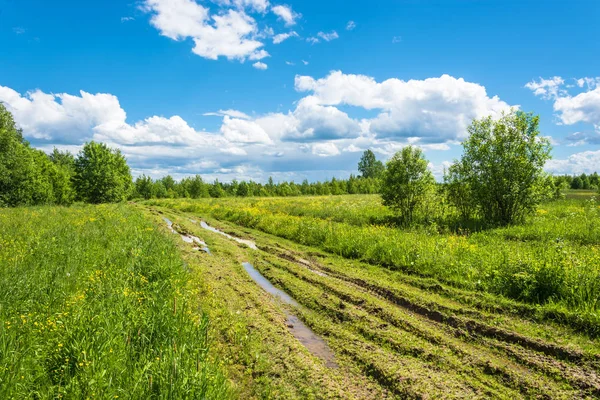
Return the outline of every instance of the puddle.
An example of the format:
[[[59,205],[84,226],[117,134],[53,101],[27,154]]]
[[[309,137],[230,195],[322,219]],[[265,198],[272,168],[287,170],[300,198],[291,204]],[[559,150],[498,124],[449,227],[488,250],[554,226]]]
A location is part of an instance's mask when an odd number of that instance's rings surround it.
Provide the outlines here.
[[[254,250],[258,250],[257,246],[256,245],[253,241],[239,238],[228,234],[213,227],[209,226],[206,222],[202,221],[200,223],[201,227],[215,233],[217,233],[237,242],[241,244],[243,244]]]
[[[334,354],[325,341],[317,335],[296,316],[286,311],[286,323],[288,328],[294,337],[301,343],[314,355],[324,360],[327,367],[334,368],[339,367],[335,362],[335,358]],[[280,299],[284,303],[294,306],[298,306],[298,303],[286,293],[272,285],[265,277],[248,262],[243,263],[244,268],[252,278],[256,282],[267,292]]]
[[[294,306],[298,306],[298,303],[286,293],[272,285],[270,281],[268,280],[257,270],[248,262],[241,263],[244,267],[244,268],[252,278],[255,281],[266,291],[272,295],[276,296],[283,302],[290,305]]]
[[[169,219],[163,216],[163,220],[167,223],[167,225],[170,231],[175,234],[179,234],[183,241],[189,244],[198,244],[192,249],[196,250],[200,250],[206,252],[207,254],[211,254],[210,250],[207,246],[205,242],[196,236],[190,235],[181,234],[173,228],[173,222]]]
[[[173,226],[173,222],[169,219],[165,217],[163,217],[163,219],[167,224],[168,227],[171,232],[175,234],[178,233],[174,230]]]

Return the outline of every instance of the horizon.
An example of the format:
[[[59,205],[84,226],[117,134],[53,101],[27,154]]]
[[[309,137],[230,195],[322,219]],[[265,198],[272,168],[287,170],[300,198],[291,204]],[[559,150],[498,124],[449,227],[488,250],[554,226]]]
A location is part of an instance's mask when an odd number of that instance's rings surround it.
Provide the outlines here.
[[[600,3],[584,0],[538,8],[533,2],[502,1],[404,2],[387,1],[376,7],[338,1],[314,2],[251,0],[178,1],[145,0],[126,5],[113,0],[93,5],[63,0],[49,4],[40,0],[0,1],[0,44],[6,53],[0,62],[0,97],[33,146],[48,152],[54,147],[76,153],[87,140],[101,141],[124,152],[135,177],[144,174],[156,179],[169,174],[178,180],[198,174],[205,180],[266,182],[271,175],[275,181],[314,182],[357,175],[357,164],[364,150],[371,149],[383,162],[408,143],[423,149],[437,180],[452,160],[459,157],[468,124],[474,118],[494,116],[513,107],[540,115],[540,132],[553,142],[553,158],[545,167],[553,175],[593,173],[600,162],[600,26],[594,23],[600,12]]]

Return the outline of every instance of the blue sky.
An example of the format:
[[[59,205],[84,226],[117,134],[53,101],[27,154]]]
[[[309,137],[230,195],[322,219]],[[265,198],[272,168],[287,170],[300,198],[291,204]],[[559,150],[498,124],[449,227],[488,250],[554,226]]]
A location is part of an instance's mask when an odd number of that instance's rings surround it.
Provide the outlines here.
[[[546,170],[555,173],[579,173],[600,170],[600,11],[599,1],[494,1],[347,1],[195,0],[84,1],[0,0],[0,99],[12,112],[32,145],[49,151],[55,146],[76,152],[85,141],[100,140],[123,150],[136,174],[183,176],[198,173],[209,179],[299,180],[349,176],[365,148],[371,148],[384,160],[408,143],[423,147],[437,177],[452,159],[460,156],[460,143],[471,118],[498,114],[513,107],[540,114],[542,135],[551,137],[555,150]]]

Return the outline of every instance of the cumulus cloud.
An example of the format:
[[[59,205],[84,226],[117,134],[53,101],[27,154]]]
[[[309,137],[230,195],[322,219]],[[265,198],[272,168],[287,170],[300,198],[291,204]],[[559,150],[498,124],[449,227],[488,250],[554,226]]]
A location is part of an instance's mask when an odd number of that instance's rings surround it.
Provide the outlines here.
[[[471,118],[500,112],[510,107],[497,98],[488,96],[483,86],[446,75],[436,78],[406,81],[391,79],[379,82],[369,76],[344,74],[339,70],[319,79],[309,76],[296,76],[295,87],[301,96],[287,112],[269,112],[254,116],[239,110],[223,109],[203,114],[222,118],[222,123],[213,133],[200,130],[179,116],[152,116],[136,121],[129,121],[116,96],[106,93],[50,94],[37,90],[22,95],[10,88],[0,86],[0,99],[14,115],[27,137],[35,146],[79,146],[87,140],[100,140],[123,150],[135,171],[168,171],[175,176],[201,173],[209,179],[242,179],[238,173],[258,179],[272,173],[299,177],[300,171],[311,170],[303,176],[318,178],[337,176],[339,171],[353,172],[361,150],[371,148],[386,159],[407,144],[417,145],[428,151],[445,151],[463,135]],[[376,112],[356,112],[355,108]]]
[[[264,44],[255,38],[258,33],[256,21],[242,10],[235,10],[231,9],[222,14],[211,16],[209,9],[197,3],[193,0],[145,0],[142,7],[144,11],[152,14],[150,22],[164,36],[177,41],[191,38],[195,45],[192,51],[199,56],[209,59],[215,60],[222,56],[231,59],[243,60],[249,58],[258,59],[262,53],[258,50]]]
[[[560,77],[554,77],[552,78],[529,82],[524,86],[533,91],[534,95],[542,97],[544,99],[553,101],[553,107],[561,123],[567,125],[572,125],[578,123],[587,123],[592,124],[597,132],[600,132],[600,78],[581,78],[576,80],[577,86],[582,88],[586,85],[587,91],[572,96],[566,89],[564,79]]]
[[[269,5],[269,0],[217,0],[216,3],[222,6],[228,6],[226,7],[234,6],[240,9],[248,8],[253,11],[264,13],[267,9]]]
[[[346,26],[346,30],[351,30],[355,29],[356,25],[357,24],[353,21],[352,20],[348,21],[348,22]]]
[[[600,150],[595,151],[586,151],[573,154],[564,159],[555,159],[548,161],[545,167],[546,170],[554,174],[576,174],[597,172],[600,164]]]
[[[284,41],[291,37],[298,37],[298,36],[297,32],[293,31],[292,32],[286,33],[278,34],[273,37],[273,43],[276,44],[282,43]]]
[[[276,5],[271,8],[271,11],[281,19],[283,20],[286,26],[291,26],[296,24],[296,20],[300,18],[301,14],[294,12],[290,6],[284,5]]]
[[[335,156],[340,154],[339,150],[335,144],[331,142],[327,142],[323,143],[319,143],[312,145],[312,154],[316,155],[320,157],[328,157]]]
[[[268,69],[268,65],[264,63],[260,62],[257,62],[253,64],[253,67],[260,70],[264,70]]]
[[[221,128],[221,132],[226,139],[235,143],[259,143],[268,144],[272,143],[272,140],[262,127],[254,121],[232,118],[228,116],[225,116]]]
[[[489,115],[498,116],[504,111],[510,110],[510,106],[495,96],[490,98],[483,86],[446,75],[436,78],[406,81],[395,79],[389,79],[380,83],[369,76],[344,74],[340,71],[334,71],[324,78],[317,80],[308,76],[296,76],[295,83],[296,90],[300,92],[312,92],[316,104],[332,106],[347,105],[361,107],[368,110],[377,109],[382,110],[378,116],[368,121],[370,130],[379,137],[398,138],[418,137],[425,142],[445,142],[463,138],[472,119]]]

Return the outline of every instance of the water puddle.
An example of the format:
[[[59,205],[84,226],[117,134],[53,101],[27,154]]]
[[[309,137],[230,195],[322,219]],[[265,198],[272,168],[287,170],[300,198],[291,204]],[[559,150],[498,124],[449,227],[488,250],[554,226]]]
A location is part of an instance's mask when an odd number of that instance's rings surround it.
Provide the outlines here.
[[[204,241],[197,237],[192,235],[182,234],[176,231],[173,227],[173,222],[169,219],[163,216],[163,220],[167,223],[167,225],[170,231],[175,234],[179,234],[183,241],[189,244],[198,244],[192,249],[200,251],[199,250],[206,252],[207,254],[211,254],[210,250]]]
[[[286,323],[288,328],[294,337],[301,343],[314,355],[324,360],[327,367],[334,368],[339,367],[335,362],[335,358],[334,354],[325,341],[317,335],[296,316],[286,311]],[[285,303],[294,306],[298,306],[298,303],[286,293],[272,285],[265,277],[248,262],[243,263],[244,268],[252,278],[256,282],[266,291],[272,295],[278,298]]]
[[[201,220],[200,225],[202,228],[221,235],[224,236],[241,244],[243,244],[250,248],[254,250],[258,250],[257,246],[256,245],[253,241],[236,237],[228,234],[213,227],[209,226],[206,222],[202,221]]]
[[[263,289],[272,295],[279,298],[282,302],[294,306],[298,306],[298,303],[286,293],[272,285],[270,281],[268,280],[257,270],[248,262],[242,263],[247,273],[251,276],[253,280],[259,284]]]

